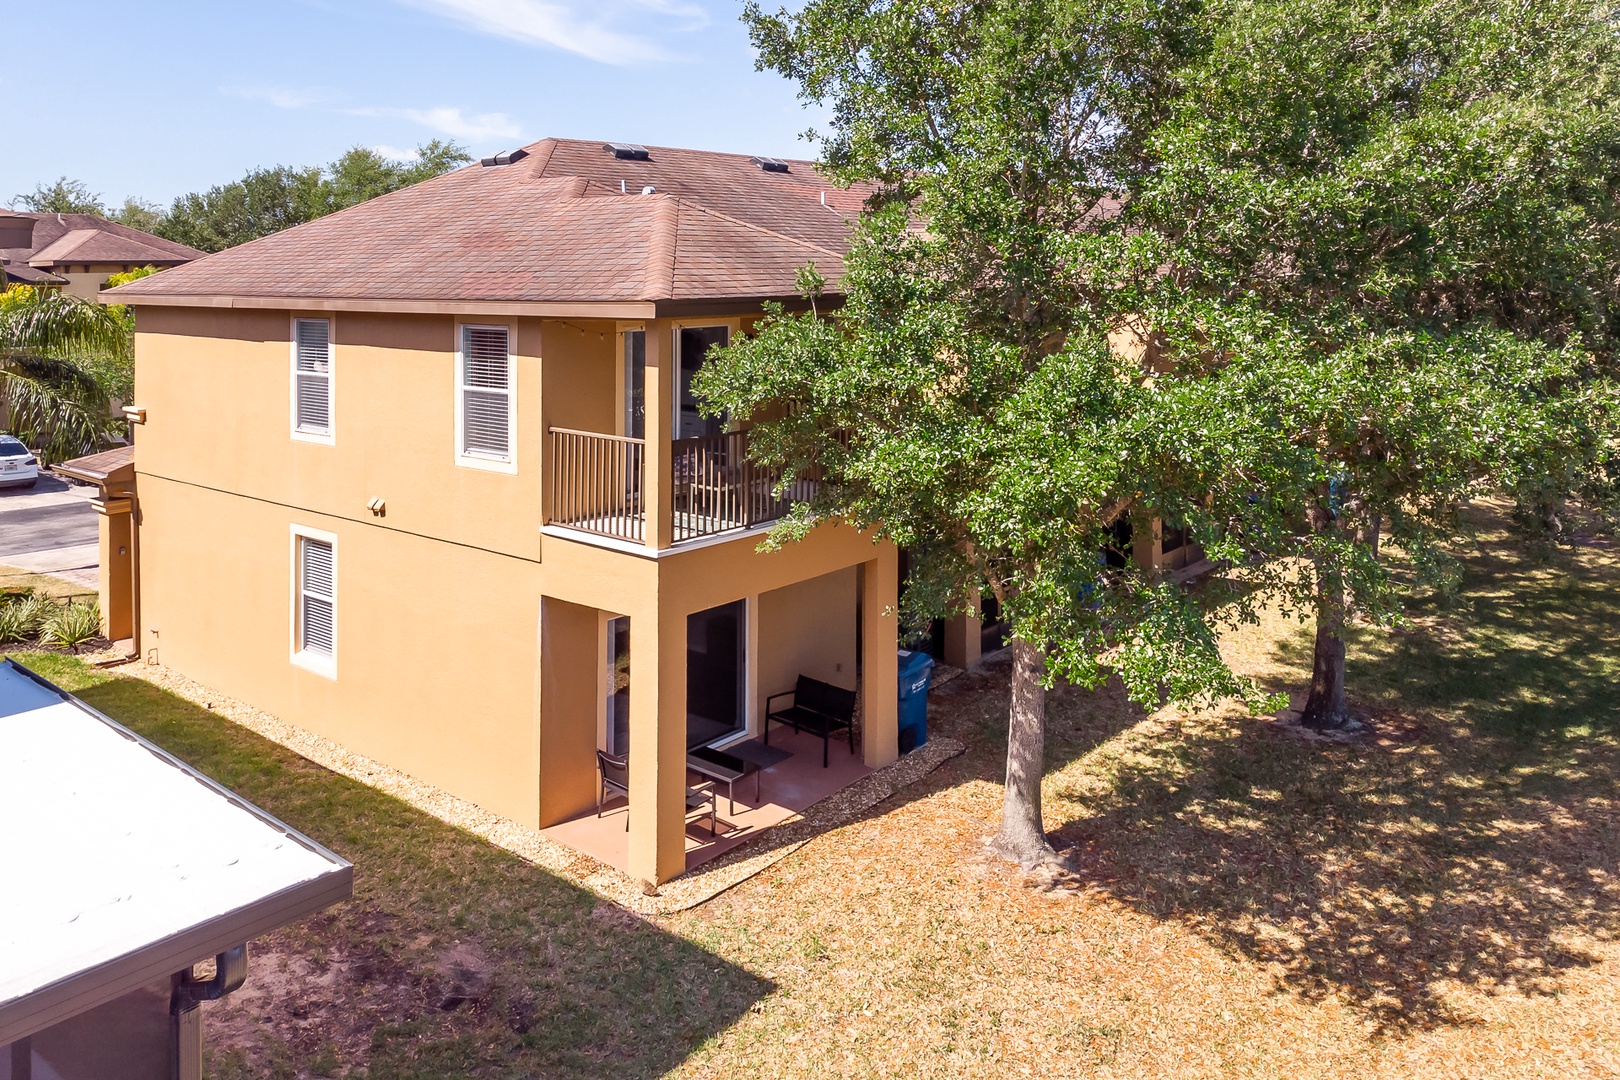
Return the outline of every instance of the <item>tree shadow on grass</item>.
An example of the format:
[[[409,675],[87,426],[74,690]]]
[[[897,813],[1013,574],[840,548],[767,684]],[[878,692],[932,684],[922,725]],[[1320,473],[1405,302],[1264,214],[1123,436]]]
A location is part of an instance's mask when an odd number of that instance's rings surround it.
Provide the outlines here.
[[[355,863],[355,899],[253,943],[248,985],[205,1015],[214,1076],[339,1074],[362,1066],[375,1076],[656,1076],[667,1072],[775,989],[774,984],[516,857],[358,782],[333,773],[145,681],[94,674],[68,687],[81,698]]]
[[[1397,632],[1361,631],[1348,675],[1374,735],[1350,745],[1315,741],[1271,721],[1230,714],[1180,720],[1167,731],[1130,733],[1059,783],[1079,814],[1059,832],[1084,881],[1157,918],[1180,920],[1229,951],[1270,968],[1277,985],[1313,999],[1340,998],[1368,1014],[1384,1032],[1471,1021],[1470,995],[1557,993],[1564,974],[1599,961],[1584,943],[1612,940],[1620,928],[1620,827],[1612,809],[1620,782],[1620,577],[1611,559],[1535,562],[1497,531],[1468,559],[1462,594],[1448,606],[1432,600],[1418,606],[1415,626]],[[1280,644],[1275,660],[1293,673],[1308,669],[1310,637],[1303,628]]]

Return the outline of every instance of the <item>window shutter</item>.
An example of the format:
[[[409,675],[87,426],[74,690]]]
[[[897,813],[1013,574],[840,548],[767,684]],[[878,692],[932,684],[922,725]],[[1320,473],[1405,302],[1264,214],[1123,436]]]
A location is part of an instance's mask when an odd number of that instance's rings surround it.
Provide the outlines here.
[[[335,636],[334,552],[330,542],[305,537],[300,540],[301,647],[305,651],[330,657],[334,654]]]
[[[462,370],[463,454],[510,460],[511,448],[511,362],[507,329],[498,327],[463,327]]]
[[[329,324],[326,320],[296,320],[295,392],[296,412],[296,429],[301,432],[329,434],[331,429],[331,374]]]

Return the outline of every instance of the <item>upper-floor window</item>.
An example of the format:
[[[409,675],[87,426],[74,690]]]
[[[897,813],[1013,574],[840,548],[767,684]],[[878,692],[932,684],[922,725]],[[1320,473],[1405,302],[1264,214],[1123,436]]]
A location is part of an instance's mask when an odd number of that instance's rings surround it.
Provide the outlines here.
[[[294,319],[293,350],[293,430],[295,434],[324,440],[332,437],[332,375],[330,322],[323,319]]]
[[[502,326],[463,325],[461,329],[457,360],[457,458],[464,464],[509,470],[512,466],[515,420],[514,372],[511,354],[509,328]]]

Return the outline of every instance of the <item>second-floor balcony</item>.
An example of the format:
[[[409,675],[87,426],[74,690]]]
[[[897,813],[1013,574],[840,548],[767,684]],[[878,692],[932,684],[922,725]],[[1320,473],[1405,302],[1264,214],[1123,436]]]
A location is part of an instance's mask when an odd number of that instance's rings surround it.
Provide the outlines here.
[[[813,493],[816,479],[802,476],[781,489],[781,473],[758,468],[747,458],[748,434],[742,431],[670,441],[666,454],[656,454],[644,439],[554,427],[549,430],[547,524],[616,540],[658,548],[661,530],[656,530],[659,503],[668,505],[667,543],[678,544],[764,525],[783,516],[795,501],[805,500]],[[659,485],[649,484],[652,469],[660,470]],[[660,486],[667,490],[667,504],[657,491]]]

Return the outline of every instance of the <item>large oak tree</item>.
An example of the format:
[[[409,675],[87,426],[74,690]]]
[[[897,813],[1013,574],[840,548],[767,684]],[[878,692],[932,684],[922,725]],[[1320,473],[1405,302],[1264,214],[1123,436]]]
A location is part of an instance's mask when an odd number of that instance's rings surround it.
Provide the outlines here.
[[[798,82],[806,99],[831,108],[822,161],[835,176],[879,187],[846,263],[835,318],[778,313],[703,376],[712,403],[756,424],[752,453],[768,464],[823,471],[828,481],[772,538],[783,543],[827,516],[875,529],[914,554],[905,602],[915,617],[965,611],[979,588],[996,594],[1011,625],[1014,653],[1005,808],[995,847],[1027,867],[1051,857],[1040,814],[1045,688],[1055,676],[1092,686],[1114,672],[1138,701],[1258,694],[1226,668],[1215,646],[1217,620],[1250,618],[1262,598],[1280,593],[1320,624],[1312,721],[1343,722],[1343,620],[1348,604],[1382,618],[1397,612],[1392,578],[1374,553],[1380,531],[1397,540],[1430,580],[1443,577],[1442,541],[1457,503],[1487,486],[1558,486],[1603,456],[1612,263],[1613,121],[1599,114],[1612,80],[1613,21],[1578,4],[1538,4],[1532,20],[1490,3],[1461,14],[1442,4],[1268,2],[813,0],[796,13],[745,13],[762,63]],[[1221,608],[1201,608],[1171,583],[1102,555],[1120,518],[1192,525],[1215,556],[1247,564],[1254,588]],[[1574,42],[1581,62],[1561,67],[1561,48]]]

